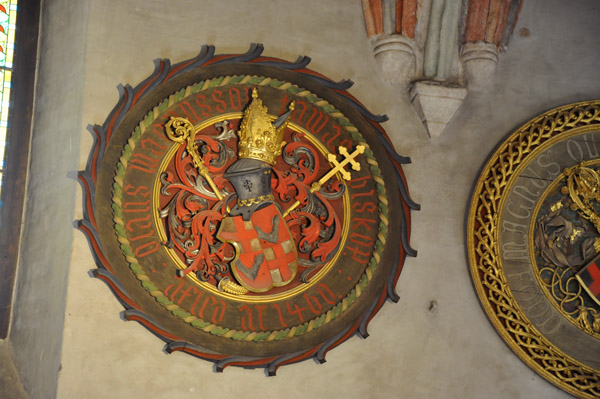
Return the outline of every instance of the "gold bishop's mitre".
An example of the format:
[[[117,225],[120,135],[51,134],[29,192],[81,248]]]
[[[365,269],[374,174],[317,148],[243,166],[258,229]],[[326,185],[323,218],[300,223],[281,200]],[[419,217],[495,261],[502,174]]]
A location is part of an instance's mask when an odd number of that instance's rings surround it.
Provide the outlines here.
[[[286,144],[283,140],[284,131],[288,123],[290,114],[294,109],[294,101],[289,106],[289,111],[272,123],[267,113],[267,107],[262,105],[262,101],[258,97],[257,89],[253,87],[252,96],[252,100],[245,112],[238,133],[239,138],[238,147],[238,155],[240,159],[247,158],[256,159],[274,165],[277,158],[282,152],[282,147]]]

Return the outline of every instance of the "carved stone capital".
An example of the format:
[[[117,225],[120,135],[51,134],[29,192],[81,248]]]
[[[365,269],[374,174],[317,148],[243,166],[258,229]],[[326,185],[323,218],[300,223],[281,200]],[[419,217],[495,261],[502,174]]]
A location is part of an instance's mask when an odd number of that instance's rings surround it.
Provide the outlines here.
[[[394,34],[392,35],[382,36],[374,41],[374,52],[375,58],[383,75],[384,80],[388,83],[401,88],[407,88],[415,73],[415,64],[416,66],[414,47],[414,40],[402,35]]]
[[[464,43],[461,53],[461,57],[464,67],[465,78],[467,82],[467,86],[470,91],[481,91],[493,81],[496,65],[498,58],[498,49],[496,45],[483,42],[477,42],[473,43]]]

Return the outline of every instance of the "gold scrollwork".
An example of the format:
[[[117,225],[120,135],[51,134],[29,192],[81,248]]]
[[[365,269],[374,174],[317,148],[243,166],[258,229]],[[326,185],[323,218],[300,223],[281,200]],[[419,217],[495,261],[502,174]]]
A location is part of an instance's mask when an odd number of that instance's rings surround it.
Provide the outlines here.
[[[573,203],[572,210],[577,210],[579,214],[593,223],[597,231],[600,233],[600,216],[593,210],[592,201],[600,202],[600,177],[593,168],[587,167],[594,161],[582,161],[579,165],[565,169],[563,173],[567,178],[567,186],[563,187],[563,195],[568,193]]]
[[[593,159],[565,169],[561,175],[549,187],[539,201],[534,212],[534,219],[538,229],[544,230],[546,223],[565,226],[562,239],[566,239],[574,247],[579,240],[581,256],[580,260],[565,252],[565,258],[561,261],[557,260],[553,261],[543,256],[537,258],[535,248],[542,253],[552,250],[556,240],[560,240],[560,234],[543,242],[544,233],[539,231],[535,234],[536,238],[530,237],[530,255],[537,280],[547,297],[561,315],[580,329],[595,337],[600,339],[600,323],[593,322],[596,318],[600,318],[599,308],[588,307],[587,294],[576,273],[579,268],[600,253],[600,238],[589,237],[588,227],[578,226],[570,217],[562,215],[558,211],[566,207],[590,222],[598,233],[600,219],[595,210],[593,202],[597,202],[600,197],[600,176],[593,166],[600,164],[599,159]],[[557,216],[551,218],[549,214],[538,215],[547,198],[557,192],[557,186],[565,197],[557,201],[549,207],[550,213]],[[566,252],[570,251],[563,247]]]
[[[535,150],[554,137],[575,128],[596,125],[600,128],[600,101],[590,101],[568,105],[554,109],[531,120],[516,131],[499,147],[486,164],[477,182],[469,209],[467,225],[467,248],[471,273],[477,293],[488,316],[495,327],[519,357],[538,373],[565,391],[583,398],[600,398],[600,372],[574,359],[553,345],[528,319],[513,296],[500,260],[498,244],[500,206],[504,195],[512,180],[517,178],[517,170]]]

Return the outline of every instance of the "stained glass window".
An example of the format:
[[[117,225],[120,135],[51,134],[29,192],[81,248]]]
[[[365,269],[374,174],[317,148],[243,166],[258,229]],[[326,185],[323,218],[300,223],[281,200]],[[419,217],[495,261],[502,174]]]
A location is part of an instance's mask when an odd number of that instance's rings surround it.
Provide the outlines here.
[[[17,11],[17,0],[0,0],[0,208],[2,204],[1,199],[2,186],[5,164],[5,152],[9,113],[11,85],[15,34],[15,27]]]

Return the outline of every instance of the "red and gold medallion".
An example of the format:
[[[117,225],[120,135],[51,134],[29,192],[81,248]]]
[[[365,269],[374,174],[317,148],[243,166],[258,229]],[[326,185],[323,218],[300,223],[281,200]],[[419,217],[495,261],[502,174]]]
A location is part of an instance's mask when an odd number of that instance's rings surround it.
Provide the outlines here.
[[[197,58],[172,66],[162,62],[154,75],[134,89],[126,88],[123,98],[103,126],[94,129],[98,139],[87,167],[79,176],[86,192],[86,215],[78,225],[87,234],[98,263],[95,275],[107,282],[126,307],[125,318],[142,323],[167,342],[167,351],[183,351],[217,362],[218,371],[229,365],[267,367],[271,375],[281,365],[315,356],[323,361],[326,352],[357,332],[366,337],[366,326],[388,297],[397,300],[394,288],[406,255],[415,253],[408,245],[410,229],[410,209],[418,207],[409,198],[400,164],[407,160],[397,155],[378,122],[383,119],[369,113],[344,89],[347,84],[333,82],[306,68],[306,59],[295,64],[260,56],[261,47],[254,46],[241,64],[236,55],[214,56],[212,47],[207,47]]]

